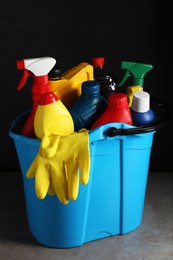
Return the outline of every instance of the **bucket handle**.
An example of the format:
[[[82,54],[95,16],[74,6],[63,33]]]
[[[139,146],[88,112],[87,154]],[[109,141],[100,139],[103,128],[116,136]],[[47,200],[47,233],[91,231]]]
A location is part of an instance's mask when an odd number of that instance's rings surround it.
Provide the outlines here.
[[[113,137],[119,135],[127,135],[140,134],[150,132],[156,131],[156,128],[152,126],[150,127],[140,127],[125,129],[118,129],[115,127],[110,127],[107,131],[107,133],[106,133],[108,137]]]

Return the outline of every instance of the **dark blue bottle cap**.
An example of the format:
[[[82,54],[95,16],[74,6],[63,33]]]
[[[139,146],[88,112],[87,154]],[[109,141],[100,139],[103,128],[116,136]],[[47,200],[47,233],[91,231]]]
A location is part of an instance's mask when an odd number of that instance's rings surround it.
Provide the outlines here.
[[[98,82],[94,80],[86,80],[88,81],[84,81],[82,84],[82,94],[89,94],[96,95],[100,94],[100,86],[99,82]]]
[[[53,80],[51,81],[55,80],[53,81],[60,79],[61,79],[62,71],[62,69],[60,67],[56,66],[55,65],[53,69],[52,67],[52,69],[48,74],[48,76],[49,80]]]

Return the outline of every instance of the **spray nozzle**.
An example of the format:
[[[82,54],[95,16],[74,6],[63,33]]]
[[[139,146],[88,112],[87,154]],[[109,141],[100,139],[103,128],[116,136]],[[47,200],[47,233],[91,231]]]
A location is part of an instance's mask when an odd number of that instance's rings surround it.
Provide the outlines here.
[[[24,70],[22,78],[18,86],[17,85],[17,90],[18,90],[22,89],[28,77],[33,74],[37,77],[44,76],[48,76],[49,71],[53,68],[56,62],[56,61],[54,58],[50,57],[43,57],[41,58],[33,58],[19,60],[16,62],[17,68],[18,69],[22,69]]]
[[[139,86],[143,86],[144,84],[144,78],[147,72],[151,70],[154,67],[150,64],[146,64],[134,62],[123,61],[122,64],[121,69],[126,69],[126,71],[125,75],[123,79],[118,85],[119,88],[122,84],[123,85],[127,78],[131,76],[132,78],[132,85],[135,86],[135,85]]]

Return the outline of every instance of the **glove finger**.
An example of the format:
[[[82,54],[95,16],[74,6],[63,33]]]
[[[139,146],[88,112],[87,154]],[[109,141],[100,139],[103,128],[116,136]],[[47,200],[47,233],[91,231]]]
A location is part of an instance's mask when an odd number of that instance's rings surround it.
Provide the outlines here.
[[[51,196],[55,195],[55,189],[54,188],[52,178],[50,173],[50,182],[48,190],[48,194]]]
[[[83,160],[81,159],[82,158],[78,159],[79,168],[80,172],[80,182],[84,185],[86,185],[88,183],[90,174],[90,158],[87,158],[87,154]]]
[[[27,171],[26,176],[27,178],[31,178],[35,176],[36,171],[38,163],[38,158],[39,160],[38,156],[36,156],[30,166],[28,170]]]
[[[66,175],[65,169],[63,163],[59,163],[57,162],[56,164],[52,164],[50,167],[50,170],[53,184],[55,191],[55,192],[57,196],[61,202],[61,203],[66,204],[69,202],[68,197],[68,191]]]
[[[87,132],[83,132],[82,134],[81,132],[81,143],[82,143],[80,148],[81,148],[79,153],[78,156],[77,160],[80,170],[80,182],[84,185],[86,185],[87,184],[89,180],[90,168],[90,152],[89,139],[88,134]]]
[[[43,164],[40,163],[37,168],[35,176],[35,186],[36,194],[39,199],[44,199],[48,191],[49,186],[50,182],[50,177],[48,164],[47,166]]]
[[[68,178],[68,193],[69,199],[74,200],[76,200],[78,195],[79,187],[79,179],[78,166],[76,160],[72,160],[74,161],[68,162],[68,168],[66,165],[66,169]]]

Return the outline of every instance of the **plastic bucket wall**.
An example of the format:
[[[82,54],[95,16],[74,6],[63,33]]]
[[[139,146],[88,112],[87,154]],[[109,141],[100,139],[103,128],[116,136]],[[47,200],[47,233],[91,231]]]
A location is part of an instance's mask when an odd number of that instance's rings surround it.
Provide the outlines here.
[[[124,234],[134,230],[141,224],[143,212],[151,149],[155,131],[141,134],[125,135],[120,135],[112,137],[107,136],[106,132],[110,127],[123,128],[128,128],[132,126],[119,123],[111,123],[90,131],[90,143],[91,163],[90,178],[89,182],[86,186],[80,185],[78,197],[76,201],[70,201],[67,205],[63,205],[56,196],[51,196],[47,195],[45,199],[40,200],[36,197],[34,179],[30,179],[26,178],[26,173],[32,162],[39,150],[40,140],[19,135],[18,130],[25,115],[21,115],[13,121],[9,134],[14,141],[22,173],[23,179],[28,222],[31,232],[37,241],[47,246],[59,248],[66,248],[78,246],[90,241],[103,238],[114,235]]]

